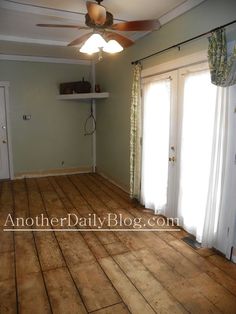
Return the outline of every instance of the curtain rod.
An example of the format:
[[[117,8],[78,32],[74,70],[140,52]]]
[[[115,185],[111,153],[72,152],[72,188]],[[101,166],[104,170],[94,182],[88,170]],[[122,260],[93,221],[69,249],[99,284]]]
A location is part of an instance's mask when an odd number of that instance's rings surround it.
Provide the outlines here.
[[[181,42],[177,44],[171,46],[162,50],[158,51],[154,53],[139,59],[135,61],[132,61],[131,64],[135,64],[139,63],[139,62],[147,59],[154,56],[167,51],[174,48],[180,48],[180,46],[184,44],[202,37],[207,35],[217,30],[224,28],[233,24],[236,23],[236,20],[234,20],[228,23],[213,29],[209,31],[196,36],[189,39]]]

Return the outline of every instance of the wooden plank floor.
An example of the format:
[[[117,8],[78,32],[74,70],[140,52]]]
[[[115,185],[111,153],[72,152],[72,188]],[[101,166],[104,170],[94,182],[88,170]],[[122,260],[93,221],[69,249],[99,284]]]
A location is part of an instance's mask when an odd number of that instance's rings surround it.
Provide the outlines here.
[[[79,313],[120,314],[133,313],[137,314],[156,313],[236,313],[236,266],[210,250],[202,249],[195,251],[181,240],[186,232],[121,232],[59,232],[56,227],[50,232],[3,232],[3,226],[9,213],[16,217],[35,217],[43,213],[46,217],[64,217],[69,213],[73,213],[80,217],[87,217],[95,213],[101,217],[109,213],[121,214],[127,218],[141,217],[146,220],[153,216],[151,212],[146,211],[130,200],[127,194],[97,174],[76,175],[20,180],[0,183],[0,221],[1,225],[0,242],[0,313],[35,313],[42,314],[46,313],[67,314]]]

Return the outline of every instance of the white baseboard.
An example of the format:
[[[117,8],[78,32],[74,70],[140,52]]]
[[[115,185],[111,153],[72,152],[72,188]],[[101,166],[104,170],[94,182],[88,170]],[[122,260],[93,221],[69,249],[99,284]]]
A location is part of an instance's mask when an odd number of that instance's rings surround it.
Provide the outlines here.
[[[91,173],[92,171],[92,167],[89,166],[87,167],[69,168],[57,169],[43,170],[39,171],[27,172],[23,172],[15,173],[14,178],[14,179],[33,178],[41,177],[54,176],[66,175],[84,173]]]
[[[125,192],[129,194],[129,188],[126,186],[122,184],[117,182],[116,179],[114,179],[107,175],[102,172],[101,172],[97,169],[96,168],[96,173],[100,175],[111,183],[118,187]]]
[[[233,263],[236,263],[236,249],[234,246],[233,250],[231,260]]]

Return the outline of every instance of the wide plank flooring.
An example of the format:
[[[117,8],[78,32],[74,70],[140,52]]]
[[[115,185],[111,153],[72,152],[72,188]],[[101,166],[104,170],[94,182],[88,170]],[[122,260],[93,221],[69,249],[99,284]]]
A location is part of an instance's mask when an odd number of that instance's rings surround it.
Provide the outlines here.
[[[108,226],[104,219],[103,229],[117,229],[116,231],[89,231],[93,226],[80,225],[80,231],[75,231],[77,218],[85,218],[100,217],[101,220],[108,215],[122,215],[123,219],[130,220],[141,217],[145,221],[154,217],[151,211],[145,210],[138,204],[130,200],[128,194],[97,174],[82,174],[76,175],[37,178],[0,182],[0,314],[10,313],[37,314],[51,313],[60,314],[69,314],[92,313],[102,314],[195,313],[232,313],[236,314],[236,265],[228,261],[214,251],[206,249],[194,250],[181,240],[186,231],[160,232],[154,230],[149,232],[123,231],[120,225]],[[37,224],[36,220],[31,219],[27,232],[23,230],[27,226],[14,226],[15,232],[3,231],[9,213],[14,221],[18,217],[44,217],[45,223],[43,227]],[[60,231],[61,225],[46,223],[46,219],[54,221],[58,218],[68,217],[70,213],[71,225],[64,228],[68,231]],[[40,233],[34,229],[43,229]]]

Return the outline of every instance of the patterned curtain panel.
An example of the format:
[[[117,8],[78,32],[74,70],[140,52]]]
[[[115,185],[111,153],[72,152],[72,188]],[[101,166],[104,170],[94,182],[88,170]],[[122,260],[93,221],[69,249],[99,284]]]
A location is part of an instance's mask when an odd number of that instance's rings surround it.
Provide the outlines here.
[[[225,31],[223,28],[218,30],[214,31],[209,39],[208,56],[209,65],[211,73],[211,79],[212,83],[218,86],[225,87],[230,86],[236,84],[236,44],[234,47],[233,52],[229,57],[227,54],[227,45]]]
[[[141,133],[141,64],[136,64],[134,68],[133,79],[132,91],[131,106],[131,111],[130,120],[131,124],[130,133],[130,197],[133,198],[139,199],[140,193],[140,185],[141,151],[140,143]]]

